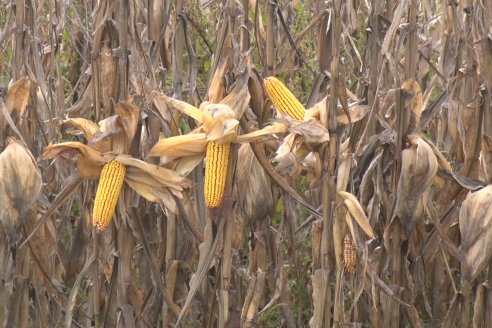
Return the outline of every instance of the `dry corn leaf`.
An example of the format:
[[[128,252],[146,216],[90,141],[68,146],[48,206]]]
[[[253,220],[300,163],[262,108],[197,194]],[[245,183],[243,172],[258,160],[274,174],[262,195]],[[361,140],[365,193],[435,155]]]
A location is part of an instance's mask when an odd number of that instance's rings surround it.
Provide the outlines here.
[[[9,88],[7,92],[7,98],[6,105],[8,110],[15,123],[15,119],[21,119],[28,103],[30,91],[31,82],[29,78],[25,77],[14,82]]]
[[[288,129],[286,125],[279,123],[274,123],[272,124],[267,126],[262,129],[246,134],[237,136],[233,141],[235,143],[241,143],[252,142],[258,139],[267,135],[282,133],[284,133],[288,131]]]
[[[329,135],[326,127],[319,123],[314,121],[307,122],[302,122],[298,124],[293,125],[289,128],[289,132],[293,133],[297,135],[301,136],[302,143],[310,150],[311,150],[321,144],[329,141]]]
[[[464,256],[464,260],[461,265],[463,277],[468,281],[474,280],[489,264],[492,254],[492,184],[478,191],[469,193],[462,204],[459,215],[459,227],[461,234],[461,251]]]
[[[349,121],[349,117],[344,113],[340,113],[338,109],[337,111],[337,119],[338,123],[342,124],[346,124],[358,122],[366,116],[370,109],[370,107],[366,105],[354,104],[350,105],[349,106],[349,110],[348,112],[350,116],[350,123]]]
[[[242,323],[252,323],[257,314],[258,310],[261,306],[260,303],[262,299],[262,294],[264,293],[266,278],[266,272],[258,271],[250,280],[248,287],[247,294],[243,306],[241,313],[241,319]]]
[[[63,142],[65,143],[54,144],[48,145],[45,149],[43,153],[43,159],[51,159],[56,157],[60,157],[64,159],[75,161],[80,154],[91,162],[98,166],[102,166],[105,162],[100,152],[97,151],[90,147],[85,145],[78,142]]]
[[[150,94],[150,98],[154,105],[157,109],[166,122],[171,122],[172,118],[172,113],[170,109],[169,109],[165,98],[168,98],[164,94],[154,91]]]
[[[182,176],[187,176],[195,167],[201,163],[204,158],[205,153],[201,153],[199,154],[190,156],[182,157],[176,160],[177,163],[173,166],[173,170],[178,174]]]
[[[74,135],[76,135],[82,132],[86,139],[91,143],[93,142],[93,138],[96,133],[100,130],[100,126],[92,121],[82,118],[69,118],[62,123],[61,129],[64,133],[68,133]],[[70,128],[74,128],[79,131],[70,130]]]
[[[216,102],[220,101],[223,97],[225,92],[225,87],[224,83],[223,78],[231,69],[233,64],[232,57],[232,35],[229,34],[224,41],[221,53],[217,54],[220,56],[218,64],[216,69],[213,75],[208,88],[208,99],[212,102]]]
[[[127,138],[130,143],[134,138],[137,128],[139,117],[140,109],[133,104],[133,99],[131,98],[127,101],[121,101],[116,105],[115,112],[119,119],[118,121],[122,126],[126,134]]]
[[[162,202],[166,208],[170,210],[172,213],[177,214],[179,213],[177,206],[172,195],[167,188],[161,187],[157,187],[152,185],[147,182],[142,182],[134,179],[134,175],[125,177],[125,182],[134,190],[141,196],[147,200],[153,202]]]
[[[452,167],[448,161],[441,152],[434,144],[433,142],[424,137],[422,137],[430,148],[431,148],[436,158],[438,165],[438,167],[446,171],[452,171]]]
[[[154,101],[159,101],[160,105],[162,101],[166,104],[170,105],[174,109],[178,110],[183,113],[191,117],[197,121],[201,123],[203,122],[203,112],[199,109],[183,101],[172,98],[165,95],[165,94],[155,92],[152,93]],[[157,108],[160,109],[162,105]]]
[[[98,130],[93,136],[92,140],[88,139],[89,141],[94,143],[98,143],[103,140],[116,135],[123,131],[123,129],[119,122],[119,117],[115,115],[109,117],[102,120],[98,123]]]
[[[10,139],[7,146],[0,155],[0,220],[7,236],[11,238],[13,233],[17,231],[36,201],[40,192],[42,180],[41,175],[34,158],[30,151],[17,141]]]
[[[89,163],[94,166],[102,166],[105,162],[101,153],[94,149],[78,142],[63,142],[65,143],[53,144],[46,147],[43,153],[43,159],[51,159],[56,157],[60,157],[67,160],[73,161],[77,161],[80,155],[87,159],[87,163],[89,166]]]
[[[126,176],[130,179],[134,180],[139,179],[143,182],[150,184],[156,183],[159,185],[170,188],[171,191],[180,191],[189,186],[188,181],[171,170],[139,160],[124,154],[118,154],[113,158],[127,167],[127,171]],[[176,194],[180,196],[180,193]]]
[[[225,98],[220,101],[220,103],[229,106],[234,112],[235,118],[239,120],[243,115],[245,110],[248,108],[248,104],[250,100],[250,96],[247,85],[248,79],[249,77],[248,70],[241,71],[239,70],[243,68],[237,68],[236,81],[233,89],[229,92]]]
[[[363,231],[372,239],[376,238],[375,237],[373,230],[369,223],[365,214],[359,202],[354,195],[348,192],[342,191],[338,191],[338,193],[343,199],[344,203],[351,215],[356,221]]]
[[[200,154],[204,157],[207,144],[207,135],[204,133],[190,133],[190,134],[161,139],[155,144],[149,152],[148,156],[160,156],[163,163],[167,163],[179,157],[196,156]]]
[[[350,116],[350,122],[347,115],[343,110],[342,106],[338,106],[336,111],[337,115],[337,119],[338,123],[343,124],[354,123],[359,121],[366,116],[370,109],[370,107],[366,105],[361,105],[359,100],[348,104],[348,112]],[[327,97],[325,97],[317,103],[312,107],[306,110],[304,117],[304,121],[314,120],[319,121],[322,125],[326,122],[321,121],[320,112],[326,112],[327,108]]]

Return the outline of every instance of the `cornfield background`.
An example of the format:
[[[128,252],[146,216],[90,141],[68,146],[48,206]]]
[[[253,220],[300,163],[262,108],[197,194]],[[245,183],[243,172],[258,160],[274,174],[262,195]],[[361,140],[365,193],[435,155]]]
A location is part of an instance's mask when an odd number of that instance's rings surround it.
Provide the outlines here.
[[[169,1],[7,0],[0,3],[0,249],[0,324],[10,327],[492,327],[492,146],[492,1],[342,0],[321,1],[247,0]],[[192,118],[183,114],[167,96],[194,105],[224,102],[240,114],[237,137],[275,124],[288,127],[288,132],[265,135],[243,145],[232,143],[228,159],[224,202],[218,209],[207,209],[204,199],[204,164],[195,156],[195,165],[179,159],[166,162],[148,153],[160,139],[186,134],[200,127]],[[101,164],[92,169],[86,145],[126,163],[128,176],[118,200],[113,222],[101,233],[90,223]],[[264,91],[263,78],[276,75],[309,110],[303,123],[282,115]],[[137,172],[135,159],[182,172],[187,181],[172,193]],[[64,142],[77,145],[51,156],[48,146]],[[123,143],[117,136],[123,130],[129,138]]]

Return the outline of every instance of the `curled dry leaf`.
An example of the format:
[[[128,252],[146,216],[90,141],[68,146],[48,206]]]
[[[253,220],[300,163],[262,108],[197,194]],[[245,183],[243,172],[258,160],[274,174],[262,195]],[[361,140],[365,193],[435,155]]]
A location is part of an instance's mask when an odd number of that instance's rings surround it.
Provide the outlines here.
[[[117,154],[114,159],[127,167],[126,177],[157,187],[158,186],[170,188],[170,192],[180,191],[189,186],[188,181],[175,173],[174,171],[136,159],[130,156],[122,154]],[[110,154],[109,156],[108,161],[112,159]],[[181,195],[180,193],[176,193],[177,197]]]
[[[123,130],[119,123],[119,117],[115,115],[102,120],[98,124],[98,130],[94,133],[94,137],[91,141],[94,143],[99,143],[99,142],[117,134],[123,131]],[[86,135],[87,139],[89,140],[88,136]]]
[[[459,215],[459,227],[461,234],[461,251],[464,256],[464,260],[461,265],[463,277],[468,281],[474,280],[488,265],[492,255],[492,184],[478,191],[469,193],[464,201],[463,201]]]
[[[371,108],[367,105],[363,105],[355,103],[356,104],[353,104],[349,105],[349,112],[350,120],[349,122],[349,118],[345,113],[341,113],[339,112],[340,106],[337,110],[337,119],[338,123],[343,124],[355,123],[355,122],[359,121],[366,116],[370,109]]]
[[[57,157],[74,162],[76,162],[81,176],[88,179],[94,179],[100,176],[99,175],[102,167],[106,162],[101,153],[94,149],[79,142],[63,142],[65,143],[54,144],[47,146],[43,154],[43,159],[51,159]]]
[[[167,163],[179,157],[186,157],[201,154],[203,158],[206,147],[208,142],[206,133],[190,133],[190,134],[161,139],[155,144],[149,152],[148,156],[160,156],[163,163]]]
[[[346,113],[344,111],[342,106],[340,104],[337,108],[337,119],[338,123],[342,124],[346,124],[358,122],[366,116],[370,109],[370,107],[366,105],[361,105],[359,101],[348,103],[348,112],[350,116],[350,120]],[[321,122],[319,123],[324,124],[320,116],[320,112],[326,112],[327,97],[325,97],[311,108],[307,109],[303,119],[306,121],[315,120]]]
[[[137,130],[137,127],[139,119],[140,109],[133,103],[133,99],[131,98],[127,101],[121,101],[116,105],[115,112],[118,118],[119,118],[118,122],[122,127],[126,134],[128,140],[131,142],[133,139]]]
[[[77,135],[82,133],[91,144],[92,144],[94,135],[98,132],[100,128],[98,124],[94,123],[93,121],[82,118],[69,118],[62,123],[61,130],[65,133],[73,135]]]
[[[441,152],[433,143],[433,142],[427,139],[424,139],[426,143],[432,150],[436,158],[438,165],[438,167],[446,171],[452,171],[452,167],[448,161]]]
[[[311,150],[321,144],[329,141],[329,135],[326,127],[319,123],[314,121],[309,122],[303,122],[294,125],[289,128],[289,132],[294,134],[299,135],[302,142],[307,148]]]
[[[267,126],[262,129],[254,131],[250,133],[243,135],[239,135],[235,138],[233,142],[236,143],[241,143],[252,142],[257,140],[267,135],[269,135],[283,133],[287,132],[288,130],[287,126],[281,123],[274,123],[272,124]]]
[[[161,114],[168,112],[166,110],[164,113],[164,106],[168,106],[181,112],[193,118],[198,122],[203,123],[203,112],[197,108],[185,102],[169,97],[162,93],[157,92],[153,92],[152,96],[157,107]],[[170,115],[163,116],[164,117],[169,116]]]
[[[233,46],[233,42],[232,35],[228,35],[224,41],[222,51],[218,60],[217,67],[213,75],[208,88],[208,98],[213,102],[217,102],[221,100],[225,92],[225,87],[224,83],[223,78],[227,73],[229,73],[233,65],[232,50]]]
[[[170,123],[172,119],[172,114],[171,110],[168,109],[168,106],[164,97],[168,97],[158,92],[154,91],[149,96],[155,107],[158,111],[164,120],[168,123]]]
[[[301,163],[314,163],[311,161],[306,161],[306,159],[310,153],[318,149],[320,145],[329,141],[329,135],[326,128],[316,121],[307,121],[292,125],[289,129],[290,134],[285,137],[283,142],[278,148],[276,157],[273,160],[278,163],[277,166],[276,171],[285,173],[290,172],[291,175],[300,164]],[[316,162],[315,165],[311,166],[311,168],[316,168]]]
[[[346,207],[351,215],[356,221],[361,228],[366,234],[366,235],[372,239],[376,238],[375,237],[372,227],[371,227],[367,218],[359,202],[354,195],[348,192],[344,191],[338,191],[338,193],[342,198]]]
[[[4,151],[0,154],[0,220],[6,233],[8,236],[17,231],[36,201],[41,189],[41,185],[42,181],[40,173],[34,158],[28,149],[15,140],[9,140],[8,144]]]
[[[247,85],[248,80],[249,76],[249,70],[240,71],[244,68],[237,68],[236,80],[232,89],[225,98],[220,101],[220,103],[229,106],[234,112],[236,119],[240,119],[243,115],[245,110],[248,108],[248,104],[250,100],[250,96]],[[246,64],[244,62],[239,65]]]

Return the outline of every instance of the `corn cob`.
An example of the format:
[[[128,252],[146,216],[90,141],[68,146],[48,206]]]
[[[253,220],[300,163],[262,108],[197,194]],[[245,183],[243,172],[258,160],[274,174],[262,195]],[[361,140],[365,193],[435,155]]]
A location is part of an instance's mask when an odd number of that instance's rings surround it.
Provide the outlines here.
[[[108,227],[111,222],[121,190],[124,180],[126,171],[126,167],[122,164],[114,160],[112,160],[104,165],[101,173],[96,195],[93,211],[93,226],[99,231],[101,231]]]
[[[357,261],[357,257],[355,245],[350,234],[348,233],[347,233],[344,238],[343,260],[343,263],[345,271],[349,275],[353,273],[355,269]]]
[[[269,77],[264,80],[264,87],[266,92],[268,96],[272,101],[276,108],[280,111],[286,113],[291,117],[298,120],[303,120],[304,118],[305,108],[286,86],[280,81],[274,77]]]
[[[230,143],[221,144],[215,141],[210,141],[207,143],[206,158],[205,181],[205,202],[207,207],[212,208],[219,207],[222,203],[224,192],[227,172],[230,147]]]

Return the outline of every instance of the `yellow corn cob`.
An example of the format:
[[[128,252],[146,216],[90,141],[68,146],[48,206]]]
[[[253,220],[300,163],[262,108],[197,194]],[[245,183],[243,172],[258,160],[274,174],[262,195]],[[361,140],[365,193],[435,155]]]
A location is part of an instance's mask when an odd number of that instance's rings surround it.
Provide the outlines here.
[[[210,141],[207,143],[206,158],[205,182],[204,190],[206,207],[213,208],[219,207],[222,203],[224,192],[227,172],[230,147],[229,143],[221,144],[215,141]]]
[[[93,226],[99,231],[101,231],[108,227],[111,222],[121,190],[124,180],[126,171],[126,167],[122,164],[114,160],[112,160],[104,165],[101,173],[96,195],[93,211]]]
[[[357,258],[356,249],[354,243],[350,234],[349,233],[345,235],[344,240],[343,259],[343,263],[345,271],[348,275],[353,273],[356,266]]]
[[[264,80],[264,87],[267,94],[277,109],[282,112],[287,113],[291,117],[298,120],[303,120],[304,118],[305,108],[286,86],[280,81],[274,77],[269,77]]]

